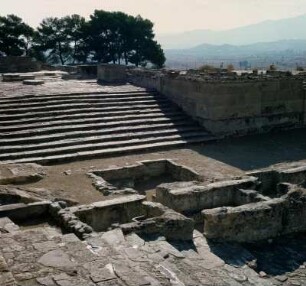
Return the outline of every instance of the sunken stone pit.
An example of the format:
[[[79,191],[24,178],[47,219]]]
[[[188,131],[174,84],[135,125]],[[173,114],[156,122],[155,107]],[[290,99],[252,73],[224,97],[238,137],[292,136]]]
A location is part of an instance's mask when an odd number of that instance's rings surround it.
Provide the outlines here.
[[[105,195],[107,195],[137,193],[146,194],[155,193],[155,188],[161,183],[181,181],[197,181],[201,180],[200,175],[191,169],[180,165],[171,160],[162,159],[158,160],[149,160],[140,162],[133,165],[123,167],[113,168],[102,170],[97,170],[93,171],[88,174],[94,180],[93,185]]]

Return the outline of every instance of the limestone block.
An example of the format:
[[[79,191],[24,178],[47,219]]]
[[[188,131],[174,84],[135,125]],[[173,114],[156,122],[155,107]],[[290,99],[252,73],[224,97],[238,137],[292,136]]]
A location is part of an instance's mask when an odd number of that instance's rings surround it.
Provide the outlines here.
[[[181,185],[175,184],[163,184],[157,187],[156,192],[156,201],[161,203],[172,209],[181,213],[194,213],[199,212],[204,209],[233,205],[235,198],[234,196],[237,189],[255,189],[257,185],[257,178],[253,177],[248,177],[240,179],[218,182],[209,184],[205,186],[200,186],[194,183],[190,185],[182,184]]]
[[[45,83],[43,80],[23,80],[23,84],[28,85],[41,85]]]
[[[46,201],[42,202],[38,202],[29,204],[23,204],[23,203],[0,206],[0,217],[8,217],[13,220],[22,221],[29,220],[27,219],[39,218],[39,217],[48,215],[48,210],[51,203],[50,201]]]
[[[145,200],[145,196],[139,195],[130,195],[124,197],[93,203],[94,204],[70,208],[70,211],[74,214],[83,222],[89,225],[96,231],[104,231],[114,223],[124,223],[132,221],[133,218],[138,217],[144,215],[144,209],[141,203]]]
[[[34,80],[35,78],[35,76],[31,74],[21,74],[13,73],[11,74],[3,74],[2,76],[2,80],[5,82],[24,81],[22,80]]]
[[[144,217],[134,220],[134,222],[121,225],[120,227],[125,234],[133,232],[140,234],[153,235],[151,234],[163,236],[169,240],[192,240],[194,228],[194,222],[192,219],[188,218],[183,215],[176,212],[158,203],[147,202],[143,202],[143,206],[145,207],[145,213]]]
[[[13,184],[30,183],[38,181],[42,179],[45,175],[44,170],[43,172],[43,167],[37,164],[31,163],[27,163],[29,164],[0,164],[0,184],[2,185],[9,184]]]
[[[98,65],[98,73],[97,71],[98,82],[102,83],[115,84],[121,84],[126,83],[127,79],[127,77],[126,66],[119,65],[105,64],[100,64],[102,65]]]
[[[2,77],[3,82],[9,82],[18,81],[22,81],[22,79],[21,79],[19,74],[3,74]]]
[[[221,239],[229,241],[249,242],[266,239],[277,236],[282,232],[284,207],[286,202],[284,199],[279,198],[266,202],[253,203],[237,207],[224,207],[201,211],[204,218],[204,233],[207,238],[214,239]]]
[[[1,232],[6,233],[11,233],[19,230],[19,229],[18,225],[17,225],[11,221],[8,217],[3,217],[5,218],[0,218],[0,234]],[[0,266],[0,270],[1,272],[1,268]],[[0,264],[1,266],[1,262]]]
[[[284,233],[304,232],[306,229],[306,190],[296,186],[296,187],[291,189],[287,194],[282,197],[286,199],[286,210],[283,222],[284,227],[283,232]]]

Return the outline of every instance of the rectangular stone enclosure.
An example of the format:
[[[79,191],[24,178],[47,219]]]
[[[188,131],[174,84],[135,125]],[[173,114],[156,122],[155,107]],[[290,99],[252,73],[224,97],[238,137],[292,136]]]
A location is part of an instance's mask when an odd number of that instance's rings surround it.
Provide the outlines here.
[[[149,191],[155,190],[158,185],[162,183],[181,181],[200,181],[201,179],[199,174],[187,167],[179,165],[171,160],[162,159],[160,160],[152,160],[144,161],[128,166],[94,171],[88,174],[94,179],[94,186],[105,195],[123,193],[136,193],[138,192],[143,194]]]

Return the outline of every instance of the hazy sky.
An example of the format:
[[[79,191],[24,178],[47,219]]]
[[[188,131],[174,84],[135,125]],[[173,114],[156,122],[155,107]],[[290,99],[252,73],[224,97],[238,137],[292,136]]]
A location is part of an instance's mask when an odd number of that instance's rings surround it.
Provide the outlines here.
[[[33,26],[37,26],[42,18],[50,16],[63,16],[76,13],[88,17],[92,13],[94,9],[101,9],[113,11],[118,10],[134,15],[139,14],[151,20],[155,23],[155,30],[157,33],[174,32],[179,32],[197,29],[209,29],[222,30],[250,24],[270,19],[277,19],[291,17],[303,14],[306,14],[306,0],[0,0],[0,14],[5,15],[11,13],[16,14],[24,19],[28,23]]]

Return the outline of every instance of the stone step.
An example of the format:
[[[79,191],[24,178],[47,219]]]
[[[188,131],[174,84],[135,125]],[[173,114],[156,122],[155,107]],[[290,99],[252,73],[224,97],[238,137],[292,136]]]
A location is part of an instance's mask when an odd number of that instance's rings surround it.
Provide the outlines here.
[[[141,96],[151,94],[157,94],[157,92],[153,91],[133,91],[109,93],[105,92],[98,91],[96,92],[91,92],[69,93],[48,94],[44,95],[45,94],[38,95],[28,94],[20,96],[8,97],[1,97],[0,99],[0,103],[10,103],[27,102],[36,101],[34,102],[44,101],[48,101],[54,99],[60,100],[65,99],[73,98],[102,97],[115,97],[127,95],[137,96]]]
[[[37,144],[45,142],[51,142],[57,140],[66,140],[71,139],[78,140],[78,139],[90,136],[98,136],[107,135],[124,134],[130,132],[146,132],[152,130],[157,130],[161,131],[170,128],[174,128],[178,129],[183,127],[194,126],[194,124],[192,124],[188,121],[185,120],[181,121],[172,120],[172,122],[160,123],[150,125],[142,124],[131,126],[127,129],[126,127],[120,127],[108,128],[102,129],[84,130],[80,133],[79,131],[65,132],[37,136],[27,137],[21,137],[5,139],[0,139],[0,146],[16,144]]]
[[[163,102],[161,103],[157,102],[153,102],[149,104],[127,104],[123,106],[107,106],[103,107],[89,106],[83,109],[77,108],[73,108],[67,107],[66,109],[47,111],[37,111],[33,112],[29,111],[22,112],[9,114],[0,114],[0,121],[5,120],[13,120],[29,118],[36,117],[40,117],[60,115],[69,115],[78,113],[87,114],[93,112],[107,112],[126,111],[139,110],[143,109],[158,108],[166,108],[173,107],[173,104],[169,102]]]
[[[91,107],[94,105],[87,103],[72,103],[70,104],[51,105],[28,108],[21,107],[21,108],[4,109],[0,108],[0,113],[3,114],[29,113],[30,112],[34,113],[35,112],[50,111],[65,110],[72,107],[80,109],[86,109]],[[147,105],[159,103],[169,103],[169,99],[164,98],[158,100],[154,99],[150,99],[140,100],[135,99],[124,102],[116,102],[118,101],[110,102],[103,102],[95,103],[94,106],[97,107],[114,107],[130,105]]]
[[[185,139],[169,141],[164,142],[163,138],[161,142],[144,144],[128,146],[124,147],[110,148],[100,150],[86,151],[61,155],[57,155],[42,157],[33,156],[33,157],[11,160],[4,161],[1,163],[32,163],[34,162],[40,164],[52,164],[65,162],[69,161],[80,160],[95,159],[101,157],[113,156],[118,155],[142,151],[151,150],[174,147],[178,147],[183,146],[187,144],[198,143],[206,142],[216,140],[216,137],[211,137],[205,136],[203,137],[197,137]]]
[[[113,122],[126,120],[147,119],[160,118],[164,117],[167,118],[171,118],[175,116],[183,115],[183,113],[178,111],[174,112],[168,112],[150,113],[146,114],[126,115],[117,116],[100,118],[83,118],[79,119],[61,120],[56,120],[43,123],[43,124],[39,123],[27,124],[19,125],[19,124],[11,126],[0,127],[0,132],[13,132],[23,130],[27,130],[41,128],[45,128],[53,126],[73,125],[80,124],[89,124],[106,122]]]
[[[90,124],[67,125],[51,127],[45,127],[47,128],[42,127],[38,129],[23,130],[14,132],[9,132],[0,134],[0,142],[5,138],[29,137],[45,134],[51,134],[59,132],[69,131],[74,130],[74,131],[93,130],[98,130],[98,128],[109,128],[119,126],[124,126],[128,127],[138,125],[150,125],[150,124],[171,122],[174,120],[180,121],[185,120],[191,120],[187,116],[183,114],[179,114],[170,118],[162,117],[158,118],[144,119],[129,120],[125,121],[107,122],[102,123]]]
[[[50,122],[54,120],[71,119],[76,119],[99,118],[106,118],[114,116],[129,115],[155,113],[166,112],[172,112],[180,110],[177,106],[171,106],[173,107],[159,108],[160,107],[145,109],[138,109],[120,111],[106,112],[97,112],[69,114],[59,115],[55,116],[39,117],[35,117],[35,114],[33,114],[34,117],[24,119],[14,120],[1,120],[0,122],[1,126],[12,126],[20,124],[26,124],[39,123]]]
[[[143,150],[164,148],[214,140],[215,138],[193,121],[179,108],[168,99],[157,93],[145,91],[138,92],[108,93],[95,92],[91,93],[75,93],[60,95],[44,95],[34,96],[29,95],[11,98],[0,99],[0,160],[6,162],[26,162],[49,163],[63,162],[69,160],[95,158],[99,156],[108,156]]]
[[[158,95],[151,95],[147,94],[149,95],[133,96],[129,95],[122,97],[106,98],[102,97],[94,98],[84,98],[78,99],[80,98],[64,99],[59,100],[53,98],[52,100],[41,102],[29,102],[25,103],[21,102],[17,103],[11,103],[5,104],[1,103],[0,106],[2,110],[7,109],[18,108],[30,108],[43,106],[44,108],[46,105],[51,106],[49,105],[55,106],[65,104],[78,104],[76,103],[93,104],[107,102],[111,103],[112,102],[120,102],[140,100],[147,100],[151,99],[154,100],[165,99],[165,97]]]
[[[54,141],[49,141],[44,143],[28,144],[29,141],[25,141],[27,144],[21,145],[9,145],[0,147],[0,153],[8,154],[9,153],[21,151],[38,150],[46,148],[51,148],[68,146],[72,146],[91,143],[92,144],[110,141],[115,141],[131,139],[136,138],[144,138],[151,137],[155,135],[164,136],[172,134],[183,134],[186,132],[200,132],[203,134],[205,133],[201,127],[193,126],[188,126],[184,127],[163,129],[147,131],[135,132],[128,131],[117,134],[109,134],[102,136],[94,136],[74,139],[70,139]],[[209,135],[209,133],[206,134]]]
[[[0,161],[13,160],[32,157],[35,156],[46,156],[67,154],[69,153],[90,152],[98,149],[117,148],[123,148],[127,146],[135,146],[141,144],[155,144],[153,143],[181,140],[187,140],[191,138],[198,138],[211,137],[205,132],[201,132],[187,132],[180,134],[171,135],[165,136],[142,138],[144,139],[139,138],[131,139],[123,141],[112,141],[92,144],[88,144],[72,146],[53,148],[48,148],[40,150],[24,151],[17,152],[13,153],[6,153],[0,155]]]

